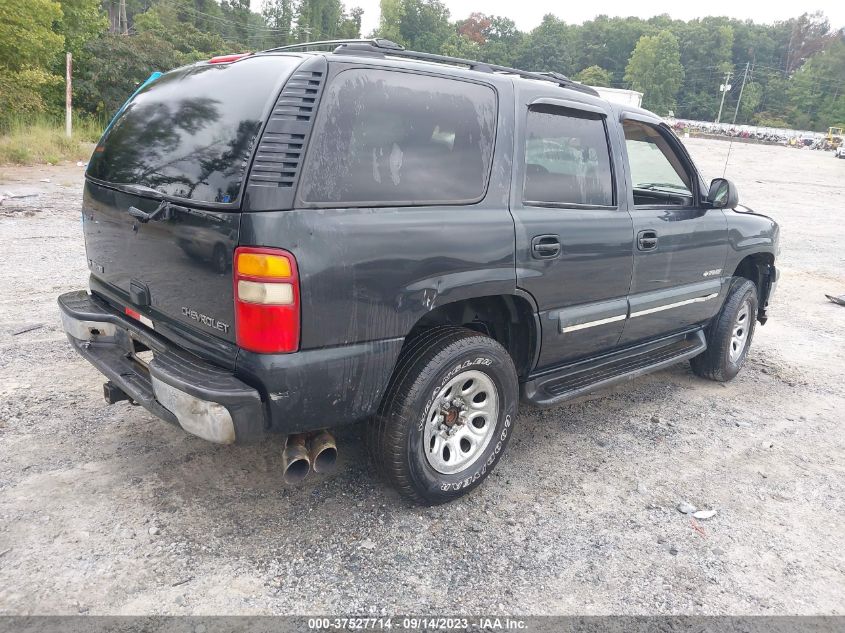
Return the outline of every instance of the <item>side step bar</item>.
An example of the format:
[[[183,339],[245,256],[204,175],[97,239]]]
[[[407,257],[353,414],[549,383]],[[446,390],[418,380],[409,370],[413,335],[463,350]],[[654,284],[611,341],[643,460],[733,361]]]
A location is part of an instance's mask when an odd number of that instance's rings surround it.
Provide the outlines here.
[[[707,346],[702,328],[696,329],[616,352],[554,368],[532,376],[522,386],[522,399],[539,406],[551,406],[595,390],[658,370],[693,357],[706,350]]]

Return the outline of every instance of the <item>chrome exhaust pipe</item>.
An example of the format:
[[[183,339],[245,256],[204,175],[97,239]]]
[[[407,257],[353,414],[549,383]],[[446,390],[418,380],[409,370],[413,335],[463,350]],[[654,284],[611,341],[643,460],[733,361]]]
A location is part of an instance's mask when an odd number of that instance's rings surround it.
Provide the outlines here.
[[[295,434],[287,437],[283,454],[283,479],[286,484],[297,484],[303,481],[309,473],[311,468],[311,462],[308,451],[306,447],[306,436],[303,434]]]
[[[315,472],[318,473],[330,473],[335,471],[337,464],[337,449],[334,437],[328,431],[321,431],[309,441],[309,458]]]

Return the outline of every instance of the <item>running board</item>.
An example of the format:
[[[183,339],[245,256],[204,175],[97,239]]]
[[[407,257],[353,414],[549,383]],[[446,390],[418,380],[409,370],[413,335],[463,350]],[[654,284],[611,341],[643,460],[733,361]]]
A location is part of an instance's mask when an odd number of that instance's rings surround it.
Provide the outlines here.
[[[551,369],[530,377],[522,386],[522,399],[539,406],[549,406],[619,382],[633,379],[641,375],[655,371],[693,357],[706,350],[707,346],[703,330],[697,329],[626,349]]]

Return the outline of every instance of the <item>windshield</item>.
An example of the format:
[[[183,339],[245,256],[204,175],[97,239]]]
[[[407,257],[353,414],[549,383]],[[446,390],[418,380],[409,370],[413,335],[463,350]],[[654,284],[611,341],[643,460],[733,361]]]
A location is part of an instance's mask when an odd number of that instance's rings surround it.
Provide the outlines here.
[[[150,188],[167,196],[209,203],[234,203],[238,201],[247,166],[269,102],[302,59],[286,56],[255,56],[230,64],[203,64],[178,69],[164,75],[141,90],[117,118],[96,147],[87,171],[88,176],[113,184]]]

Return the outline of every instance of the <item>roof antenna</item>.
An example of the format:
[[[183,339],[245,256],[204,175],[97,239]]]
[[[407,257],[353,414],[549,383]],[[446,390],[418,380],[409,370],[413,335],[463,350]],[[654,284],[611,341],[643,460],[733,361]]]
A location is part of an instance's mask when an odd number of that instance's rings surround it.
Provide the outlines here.
[[[732,136],[729,143],[728,152],[726,158],[726,159],[723,170],[722,178],[726,177],[725,176],[728,163],[730,157],[733,140]]]
[[[750,62],[747,62],[744,73],[740,91],[738,98],[732,123],[732,127],[735,126],[742,97],[749,69]],[[725,163],[723,170],[722,178],[725,177],[727,167],[731,152],[733,140],[734,136],[731,136]]]

